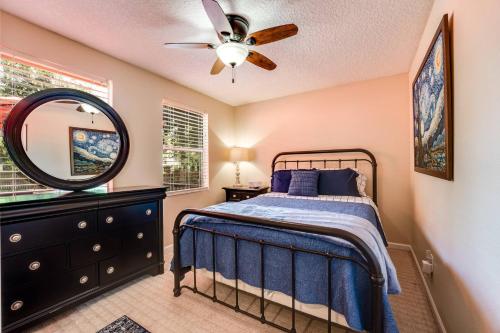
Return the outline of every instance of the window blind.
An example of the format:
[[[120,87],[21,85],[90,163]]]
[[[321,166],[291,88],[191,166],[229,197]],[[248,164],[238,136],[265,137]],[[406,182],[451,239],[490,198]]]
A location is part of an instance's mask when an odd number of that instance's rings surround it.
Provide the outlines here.
[[[108,84],[105,80],[100,81],[87,78],[17,57],[11,55],[0,51],[0,195],[10,195],[30,193],[47,190],[43,185],[38,184],[26,176],[17,168],[8,155],[3,138],[3,124],[13,106],[21,99],[35,92],[50,88],[71,88],[81,90],[92,94],[109,103],[110,93]]]
[[[208,115],[197,112],[172,106],[164,103],[163,108],[163,182],[169,192],[193,190],[208,187]]]

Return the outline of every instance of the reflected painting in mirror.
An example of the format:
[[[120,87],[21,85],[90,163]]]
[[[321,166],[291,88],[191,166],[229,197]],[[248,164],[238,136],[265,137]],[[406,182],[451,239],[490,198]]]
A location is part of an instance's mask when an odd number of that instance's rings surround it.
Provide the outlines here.
[[[70,142],[71,176],[93,175],[97,175],[102,173],[110,167],[115,161],[119,152],[120,142],[118,134],[112,131],[105,131],[94,129],[70,127]]]

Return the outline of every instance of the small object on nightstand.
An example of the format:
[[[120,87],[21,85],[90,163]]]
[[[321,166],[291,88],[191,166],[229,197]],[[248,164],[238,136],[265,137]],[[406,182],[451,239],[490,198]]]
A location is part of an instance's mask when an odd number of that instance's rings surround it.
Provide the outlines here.
[[[244,187],[224,187],[226,194],[226,201],[231,201],[235,202],[253,198],[261,194],[267,193],[269,189],[268,185],[256,188]]]
[[[256,189],[261,187],[263,186],[263,182],[261,181],[249,181],[248,183],[248,187]]]

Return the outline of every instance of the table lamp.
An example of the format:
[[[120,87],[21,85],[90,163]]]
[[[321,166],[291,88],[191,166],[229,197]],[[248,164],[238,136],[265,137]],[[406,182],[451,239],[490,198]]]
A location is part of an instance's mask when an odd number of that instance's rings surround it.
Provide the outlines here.
[[[240,182],[240,173],[239,162],[245,161],[249,161],[249,150],[248,148],[236,147],[232,147],[230,150],[229,155],[229,159],[230,161],[235,163],[236,169],[236,181],[234,185],[234,187],[242,187],[241,183]]]

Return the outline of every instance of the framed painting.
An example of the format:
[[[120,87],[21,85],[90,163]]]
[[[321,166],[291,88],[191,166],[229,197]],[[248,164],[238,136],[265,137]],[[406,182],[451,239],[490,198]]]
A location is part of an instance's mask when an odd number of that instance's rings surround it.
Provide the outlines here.
[[[415,78],[412,86],[413,102],[413,115],[414,163],[415,171],[448,180],[453,180],[453,122],[450,50],[448,23],[448,16],[444,15]]]
[[[70,149],[71,176],[96,175],[100,175],[114,163],[118,155],[120,147],[120,141],[118,133],[110,131],[83,128],[69,127]]]

